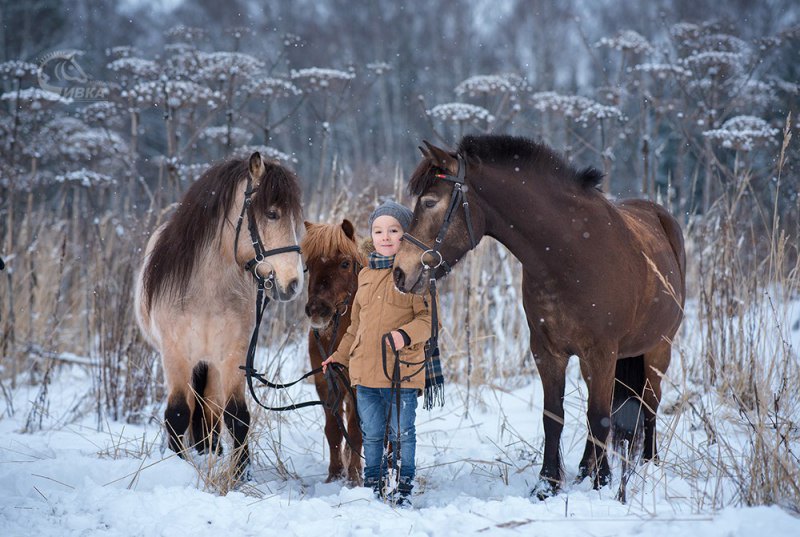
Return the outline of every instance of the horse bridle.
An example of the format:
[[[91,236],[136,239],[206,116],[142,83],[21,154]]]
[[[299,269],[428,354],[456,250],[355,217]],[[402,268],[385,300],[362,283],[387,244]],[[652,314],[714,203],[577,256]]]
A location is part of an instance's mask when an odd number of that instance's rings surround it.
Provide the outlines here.
[[[457,152],[458,171],[455,176],[446,171],[435,175],[436,177],[453,183],[453,189],[448,207],[440,229],[431,247],[414,237],[409,233],[405,233],[402,240],[407,241],[421,250],[420,261],[425,271],[430,271],[442,267],[446,275],[452,270],[439,251],[459,204],[463,206],[465,213],[465,219],[472,250],[477,246],[473,229],[467,194],[469,188],[466,182],[466,160]],[[430,265],[426,263],[425,257],[430,254],[437,263]]]
[[[234,259],[238,258],[238,242],[244,216],[247,213],[248,228],[253,248],[255,253],[254,257],[245,263],[243,267],[245,271],[250,272],[261,288],[272,289],[275,278],[274,271],[271,270],[269,276],[264,277],[259,274],[257,269],[259,265],[265,261],[267,257],[289,252],[302,253],[298,244],[266,250],[261,239],[257,226],[252,203],[252,196],[256,189],[252,187],[251,179],[248,175],[242,208],[237,222],[234,245]]]
[[[351,299],[355,293],[350,289],[343,301],[335,305],[333,317],[331,321],[333,323],[331,339],[329,343],[329,348],[326,350],[322,344],[318,328],[312,328],[312,332],[314,336],[323,361],[332,355],[335,350],[334,345],[338,335],[340,320],[347,312],[349,308]],[[363,266],[355,260],[353,263],[353,272],[356,277]]]
[[[282,412],[320,405],[332,414],[347,444],[353,452],[361,456],[360,452],[356,451],[341,417],[336,410],[344,400],[345,396],[349,393],[352,401],[356,401],[356,395],[345,373],[346,366],[333,362],[325,372],[321,367],[313,369],[295,381],[282,383],[271,382],[255,369],[255,357],[259,328],[270,297],[264,295],[263,278],[259,280],[259,293],[256,299],[256,324],[251,337],[244,365],[238,368],[244,371],[251,397],[261,408],[277,412]],[[291,387],[299,382],[323,372],[328,388],[328,398],[324,401],[305,401],[277,407],[266,405],[259,398],[253,385],[254,378],[266,387],[280,390]],[[347,312],[353,292],[348,290],[347,297],[336,306],[333,322],[333,332],[330,343],[330,350],[326,353],[317,329],[313,330],[323,362],[333,353],[333,349],[339,329],[339,322]],[[353,269],[357,274],[361,266],[354,262]],[[293,251],[289,247],[278,250]],[[340,383],[344,388],[340,388]]]

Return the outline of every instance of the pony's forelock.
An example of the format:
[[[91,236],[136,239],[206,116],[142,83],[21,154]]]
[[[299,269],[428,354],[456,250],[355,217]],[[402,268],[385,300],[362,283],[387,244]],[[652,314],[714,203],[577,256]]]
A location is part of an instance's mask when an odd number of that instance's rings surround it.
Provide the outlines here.
[[[332,258],[340,254],[351,256],[361,265],[365,265],[366,261],[357,244],[358,240],[351,240],[344,232],[340,224],[313,223],[306,231],[300,245],[304,259],[308,262],[322,258]]]

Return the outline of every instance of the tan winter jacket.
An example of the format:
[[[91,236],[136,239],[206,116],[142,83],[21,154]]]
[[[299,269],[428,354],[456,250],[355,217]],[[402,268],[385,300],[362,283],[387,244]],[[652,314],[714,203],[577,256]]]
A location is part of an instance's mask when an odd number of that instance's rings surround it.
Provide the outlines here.
[[[352,304],[351,324],[332,357],[334,361],[348,366],[351,384],[374,388],[391,388],[391,380],[384,374],[381,349],[383,334],[402,328],[412,341],[400,351],[401,360],[419,363],[421,365],[409,366],[401,365],[401,378],[421,368],[421,372],[402,384],[403,388],[424,389],[425,377],[423,362],[425,342],[429,339],[431,330],[431,313],[423,297],[418,295],[401,293],[395,289],[391,269],[377,269],[363,268],[358,277],[358,288]],[[387,348],[387,371],[390,377],[394,366],[394,358],[391,348]]]

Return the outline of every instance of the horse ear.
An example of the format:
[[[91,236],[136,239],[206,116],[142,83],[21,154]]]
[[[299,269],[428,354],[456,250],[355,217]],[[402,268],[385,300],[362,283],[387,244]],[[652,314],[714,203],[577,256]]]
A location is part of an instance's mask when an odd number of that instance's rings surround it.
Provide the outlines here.
[[[351,240],[355,241],[355,229],[352,223],[347,219],[343,219],[341,226],[346,236]]]
[[[252,188],[256,188],[260,182],[265,170],[264,162],[259,152],[255,151],[250,157],[249,162],[249,172],[253,182]]]
[[[308,221],[304,221],[303,223],[306,231],[308,231],[313,225],[312,223]]]
[[[426,149],[421,146],[418,146],[418,148],[423,156],[423,157],[427,159],[430,158],[430,155]]]
[[[429,151],[431,160],[434,165],[445,170],[455,176],[458,172],[458,162],[456,158],[448,152],[431,144],[424,139],[423,142]]]

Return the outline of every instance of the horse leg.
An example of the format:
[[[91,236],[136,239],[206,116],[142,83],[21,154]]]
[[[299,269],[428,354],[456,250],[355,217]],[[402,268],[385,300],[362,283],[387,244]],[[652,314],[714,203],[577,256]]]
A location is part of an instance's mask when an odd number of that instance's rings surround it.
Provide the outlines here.
[[[250,419],[250,415],[243,397],[232,396],[228,401],[225,407],[224,414],[224,420],[227,428],[233,438],[233,450],[232,455],[234,459],[235,476],[238,480],[243,475],[250,461],[249,452],[249,448],[247,442],[247,435],[249,431]]]
[[[334,409],[325,408],[324,413],[325,421],[324,432],[329,448],[329,455],[330,459],[326,481],[328,483],[341,478],[344,474],[344,467],[342,459],[342,443],[343,435],[339,428],[332,410],[342,416],[342,406],[340,402],[338,407]],[[318,375],[314,377],[316,391],[320,400],[324,402],[328,401],[329,396],[327,383],[324,377]],[[314,366],[313,356],[312,358],[312,366]]]
[[[187,393],[191,375],[191,368],[189,362],[178,355],[164,354],[163,362],[169,393],[164,416],[165,427],[168,435],[170,449],[178,454],[181,458],[185,458],[185,453],[186,446],[183,437],[190,424],[195,405],[195,398]]]
[[[362,441],[362,437],[356,405],[355,399],[348,394],[346,397],[345,408],[345,412],[347,420],[347,431],[350,443],[346,448],[349,456],[348,467],[348,483],[354,487],[359,486],[363,483],[362,476],[362,461],[361,457]],[[357,386],[352,389],[357,390]]]
[[[171,450],[178,454],[181,458],[185,458],[185,454],[186,446],[183,440],[184,434],[189,426],[194,404],[194,397],[187,397],[186,391],[178,390],[173,390],[168,399],[167,407],[165,410],[164,418],[169,440],[169,446]]]
[[[671,343],[663,341],[644,355],[644,373],[646,381],[642,395],[644,411],[644,448],[643,457],[644,461],[654,460],[658,462],[658,455],[656,435],[656,414],[661,398],[661,375],[666,371],[671,359]]]
[[[562,469],[560,449],[560,440],[564,423],[564,415],[563,402],[564,397],[566,368],[568,361],[568,357],[551,355],[542,349],[536,349],[532,336],[531,348],[543,386],[544,400],[543,422],[545,438],[543,461],[539,481],[531,492],[541,500],[551,496],[558,492],[562,478]]]
[[[611,351],[604,349],[594,349],[581,358],[581,370],[588,388],[588,398],[587,421],[588,427],[587,442],[583,458],[579,466],[578,480],[593,474],[594,478],[593,488],[598,489],[608,484],[610,477],[610,470],[607,454],[606,444],[611,426],[611,404],[616,366],[616,351]]]

